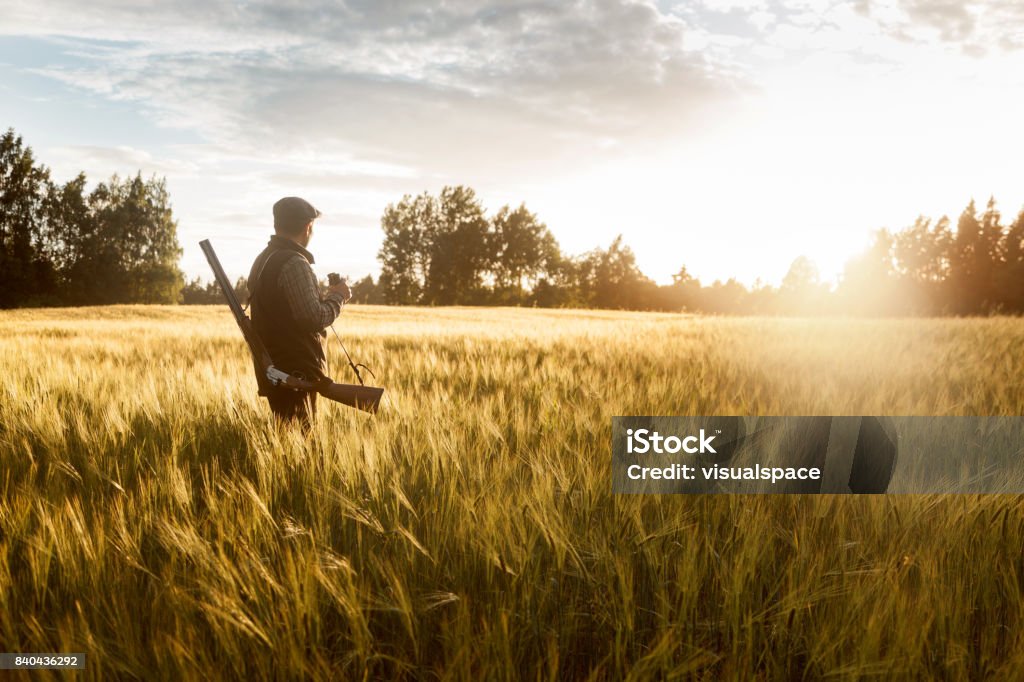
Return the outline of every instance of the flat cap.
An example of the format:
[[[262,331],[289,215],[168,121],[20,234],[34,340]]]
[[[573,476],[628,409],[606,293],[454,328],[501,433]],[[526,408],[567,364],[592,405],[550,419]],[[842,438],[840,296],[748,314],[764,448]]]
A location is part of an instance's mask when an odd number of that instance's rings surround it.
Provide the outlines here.
[[[298,197],[285,197],[276,202],[273,207],[273,213],[275,224],[294,225],[303,225],[321,216],[321,212],[314,207],[307,201]]]

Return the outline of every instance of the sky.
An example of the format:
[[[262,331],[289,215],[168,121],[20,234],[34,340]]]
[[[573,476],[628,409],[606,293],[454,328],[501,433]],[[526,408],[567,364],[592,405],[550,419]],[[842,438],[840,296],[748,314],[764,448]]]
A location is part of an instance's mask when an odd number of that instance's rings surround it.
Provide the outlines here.
[[[778,284],[797,256],[811,257],[825,280],[835,280],[847,259],[868,245],[873,230],[906,228],[918,215],[954,217],[974,198],[982,205],[992,196],[1009,219],[1024,206],[1020,161],[1024,156],[1024,4],[1014,0],[753,0],[520,2],[451,0],[445,2],[194,0],[0,0],[0,128],[13,127],[60,182],[84,171],[93,184],[116,174],[166,177],[187,276],[210,277],[197,242],[210,237],[230,277],[244,274],[272,231],[271,205],[281,196],[302,195],[323,212],[311,244],[320,274],[377,275],[383,208],[407,195],[463,183],[475,189],[489,213],[525,202],[571,255],[606,246],[621,233],[647,275],[664,284],[683,266],[706,283],[716,279]]]

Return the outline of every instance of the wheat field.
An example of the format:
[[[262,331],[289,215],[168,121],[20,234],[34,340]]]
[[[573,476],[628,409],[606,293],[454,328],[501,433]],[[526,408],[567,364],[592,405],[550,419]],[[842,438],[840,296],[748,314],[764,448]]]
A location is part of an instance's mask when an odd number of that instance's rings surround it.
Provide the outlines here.
[[[0,311],[0,652],[86,652],[89,679],[705,679],[1024,678],[1024,504],[1017,496],[612,496],[610,464],[611,417],[630,414],[851,415],[1024,415],[1024,320],[1011,318],[924,320],[822,320],[697,317],[665,314],[511,309],[350,307],[335,325],[355,359],[372,367],[389,398],[375,418],[325,401],[311,435],[276,428],[256,395],[251,362],[227,308],[129,307]],[[327,350],[336,380],[352,381],[333,336]],[[57,679],[64,674],[33,671],[24,679]]]

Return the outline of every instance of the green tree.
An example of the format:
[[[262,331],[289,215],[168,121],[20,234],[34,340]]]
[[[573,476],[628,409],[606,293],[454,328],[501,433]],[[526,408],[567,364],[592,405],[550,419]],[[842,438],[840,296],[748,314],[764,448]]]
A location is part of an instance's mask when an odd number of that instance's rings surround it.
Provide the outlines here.
[[[999,294],[996,284],[996,277],[1003,264],[1003,255],[1002,251],[1004,227],[1001,223],[1001,214],[996,207],[995,197],[990,197],[980,221],[979,243],[977,268],[979,276],[978,281],[980,304],[978,312],[986,313],[996,311],[1000,308]]]
[[[546,263],[544,273],[538,277],[527,299],[525,304],[538,307],[559,307],[582,306],[586,304],[580,300],[577,275],[577,266],[574,260],[566,257],[559,252],[551,257]]]
[[[198,276],[184,285],[181,291],[181,303],[187,305],[211,305],[224,303],[225,300],[218,285],[213,281],[204,283]]]
[[[959,217],[950,255],[950,284],[954,311],[963,314],[973,314],[986,311],[994,305],[994,283],[993,278],[998,256],[997,246],[999,239],[997,234],[1001,229],[998,224],[999,218],[994,206],[994,201],[990,200],[986,214],[979,219],[973,198]]]
[[[425,192],[415,197],[406,194],[399,203],[387,205],[381,220],[384,238],[378,257],[382,265],[382,269],[378,284],[384,297],[390,304],[416,304],[422,302],[430,265],[431,250],[430,241],[434,232],[438,209],[436,200]]]
[[[892,236],[892,258],[894,275],[899,280],[901,296],[904,300],[904,311],[920,313],[937,313],[951,306],[949,280],[951,269],[954,238],[948,217],[943,216],[933,224],[930,218],[919,216],[912,225]]]
[[[21,136],[15,135],[13,129],[9,129],[0,139],[0,307],[9,307],[34,302],[45,302],[46,297],[56,295],[57,281],[54,264],[47,259],[43,243],[43,209],[49,185],[49,171],[44,165],[37,165],[31,148],[24,146]]]
[[[437,201],[437,218],[427,231],[430,257],[424,294],[427,303],[443,305],[484,303],[486,296],[483,285],[483,277],[496,259],[490,248],[493,244],[489,232],[490,226],[480,202],[471,187],[457,186],[443,188]]]
[[[998,299],[1006,310],[1019,313],[1024,312],[1024,211],[1021,211],[1011,225],[1007,228],[1002,237],[1000,248],[1003,259],[994,281]]]
[[[695,311],[700,309],[701,285],[699,281],[689,273],[686,267],[682,266],[672,277],[673,283],[664,288],[660,296],[661,302],[660,308],[675,311]]]
[[[711,285],[702,289],[701,294],[701,308],[704,312],[727,314],[739,314],[744,312],[748,292],[744,286],[731,277],[724,283],[719,280],[714,281]]]
[[[80,304],[126,302],[176,303],[183,283],[177,263],[181,253],[164,180],[143,181],[140,175],[123,183],[116,176],[85,197],[86,178],[83,173],[61,186],[51,182],[47,167],[36,164],[31,149],[23,145],[22,138],[10,130],[0,138],[0,306],[66,303]]]
[[[491,220],[491,238],[492,270],[498,302],[520,304],[526,300],[524,282],[532,290],[542,276],[552,274],[552,269],[560,262],[560,252],[557,242],[542,222],[522,204],[512,211],[506,204]]]
[[[487,297],[484,276],[494,263],[490,225],[484,214],[484,209],[471,188],[461,186],[443,188],[438,198],[425,192],[415,197],[407,195],[397,204],[387,206],[382,219],[384,238],[378,257],[382,265],[379,284],[382,294],[389,303],[402,304],[421,303],[443,305],[484,303]]]
[[[353,284],[351,288],[352,294],[352,302],[364,304],[379,304],[385,302],[382,295],[380,288],[374,281],[372,275],[367,275]]]
[[[636,265],[634,252],[623,242],[623,235],[618,235],[606,250],[596,249],[583,256],[577,263],[577,280],[582,301],[590,307],[618,309],[648,309],[656,307],[657,285],[645,276]]]
[[[180,303],[187,305],[226,305],[226,300],[218,284],[214,281],[205,282],[197,277],[186,283],[181,290]],[[232,287],[236,298],[243,306],[247,304],[249,295],[246,277],[240,276]]]
[[[116,174],[108,182],[100,184],[87,198],[92,219],[87,233],[80,235],[79,255],[70,276],[82,302],[107,304],[112,303],[177,303],[183,286],[183,278],[177,264],[182,252],[176,237],[177,224],[174,219],[164,179],[145,180],[138,173],[133,179],[121,180]]]
[[[68,275],[83,255],[85,239],[94,231],[93,219],[87,203],[85,188],[87,180],[84,173],[79,173],[75,178],[62,185],[50,185],[43,210],[45,221],[43,240],[47,244],[48,255],[61,277],[62,284],[68,286]]]

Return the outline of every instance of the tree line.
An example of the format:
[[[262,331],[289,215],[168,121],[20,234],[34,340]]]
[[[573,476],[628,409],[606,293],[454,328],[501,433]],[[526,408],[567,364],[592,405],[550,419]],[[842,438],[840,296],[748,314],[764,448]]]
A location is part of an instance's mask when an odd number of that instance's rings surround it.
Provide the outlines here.
[[[84,172],[64,184],[54,183],[47,167],[39,163],[11,128],[0,137],[0,308],[23,306],[108,304],[120,303],[178,303],[183,283],[178,261],[182,253],[176,237],[176,227],[164,179],[120,178],[116,175],[87,192]]]
[[[811,260],[798,257],[779,286],[745,286],[734,279],[703,284],[681,265],[671,284],[659,285],[642,273],[621,235],[608,246],[577,255],[566,255],[547,226],[523,204],[488,215],[471,187],[444,187],[438,194],[407,195],[383,210],[380,278],[367,276],[351,285],[355,302],[403,305],[494,305],[599,308],[743,314],[963,315],[1024,312],[1024,211],[1005,224],[993,197],[981,212],[972,200],[957,219],[920,217],[903,231],[875,231],[870,247],[849,261],[837,285],[823,282]],[[222,304],[216,284],[198,277],[186,283],[177,264],[182,253],[164,179],[114,176],[87,193],[84,173],[63,184],[56,183],[12,129],[0,137],[0,309],[18,306],[147,303]],[[245,279],[241,277],[235,287],[241,301],[246,298]]]
[[[579,307],[742,314],[794,314],[957,315],[1024,312],[1024,210],[1006,225],[992,197],[980,214],[972,200],[958,218],[955,229],[946,215],[935,221],[922,215],[903,231],[876,230],[869,248],[849,261],[837,285],[823,282],[814,264],[806,257],[795,258],[780,286],[745,286],[734,279],[704,285],[681,266],[670,285],[659,285],[639,271],[634,254],[619,235],[607,248],[598,248],[578,256],[565,255],[547,227],[523,205],[513,209],[506,205],[489,218],[470,187],[446,187],[436,196],[424,193],[387,206],[381,219],[384,239],[379,255],[382,268],[378,281],[366,276],[354,289],[354,299],[361,302],[420,305],[518,305],[548,307]]]

